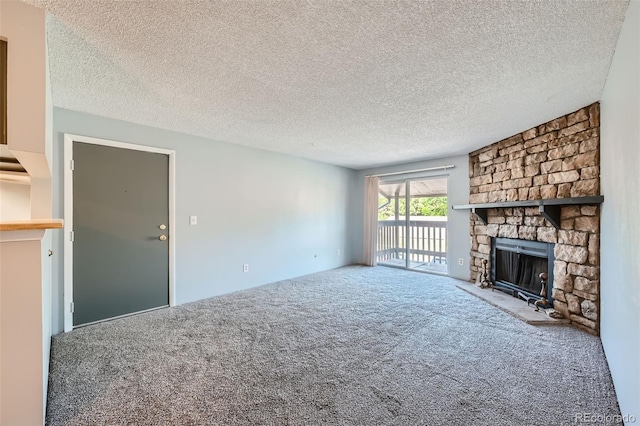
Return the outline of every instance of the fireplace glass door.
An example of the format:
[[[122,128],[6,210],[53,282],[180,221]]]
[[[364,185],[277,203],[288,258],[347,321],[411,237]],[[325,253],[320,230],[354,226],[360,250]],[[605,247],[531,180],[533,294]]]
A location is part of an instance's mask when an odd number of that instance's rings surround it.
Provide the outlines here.
[[[554,262],[553,249],[553,244],[543,242],[504,238],[493,238],[492,242],[491,261],[491,279],[496,287],[517,297],[521,294],[525,297],[539,299],[542,288],[540,274],[545,273],[547,277],[546,283],[547,299],[551,300],[553,284],[553,266]]]
[[[496,250],[496,280],[503,281],[513,284],[527,291],[539,295],[541,290],[541,282],[539,277],[540,273],[546,273],[548,269],[548,263],[547,259],[509,251]]]

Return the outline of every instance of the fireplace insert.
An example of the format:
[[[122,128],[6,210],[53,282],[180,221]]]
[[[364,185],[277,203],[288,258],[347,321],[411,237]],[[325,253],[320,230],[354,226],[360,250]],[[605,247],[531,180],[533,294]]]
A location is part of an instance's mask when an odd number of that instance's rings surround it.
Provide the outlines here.
[[[539,276],[542,272],[548,275],[546,292],[549,305],[553,306],[552,292],[553,284],[554,244],[534,241],[504,238],[493,238],[491,254],[491,280],[495,288],[506,292],[515,297],[522,298],[528,302],[541,300],[542,281]]]

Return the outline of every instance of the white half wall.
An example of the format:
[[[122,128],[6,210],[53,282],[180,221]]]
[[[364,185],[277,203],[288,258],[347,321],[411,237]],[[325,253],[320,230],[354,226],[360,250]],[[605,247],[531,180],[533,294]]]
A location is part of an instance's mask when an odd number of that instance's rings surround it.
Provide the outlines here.
[[[67,133],[176,150],[176,303],[180,304],[345,265],[352,262],[349,206],[352,186],[356,172],[349,169],[274,153],[63,109],[54,108],[54,216],[63,218],[63,136]],[[54,334],[63,330],[63,248],[62,233],[55,233],[54,247],[59,256],[54,256],[53,313]],[[198,216],[198,224],[191,226],[188,221],[191,215]],[[244,263],[249,264],[249,272],[243,273]]]
[[[602,206],[601,225],[601,338],[614,382],[622,414],[635,417],[636,421],[640,421],[640,82],[640,1],[630,1],[601,100],[601,188],[605,199]]]
[[[7,231],[0,234],[0,314],[0,425],[25,425],[34,426],[44,424],[47,389],[47,378],[49,359],[50,336],[47,332],[49,318],[45,318],[43,287],[43,277],[41,253],[43,249],[41,241],[44,231]]]
[[[470,280],[469,260],[470,262],[470,236],[469,232],[470,220],[470,212],[466,210],[451,210],[452,204],[469,204],[469,160],[467,155],[453,157],[370,169],[358,171],[357,178],[353,191],[355,195],[351,208],[356,219],[352,232],[354,260],[357,264],[363,262],[363,234],[364,212],[364,180],[366,175],[401,172],[447,165],[455,165],[453,169],[410,174],[406,177],[425,177],[448,176],[448,202],[449,206],[448,225],[448,242],[449,276],[464,280]],[[457,260],[463,258],[464,265],[459,265]],[[400,178],[403,176],[394,176]]]

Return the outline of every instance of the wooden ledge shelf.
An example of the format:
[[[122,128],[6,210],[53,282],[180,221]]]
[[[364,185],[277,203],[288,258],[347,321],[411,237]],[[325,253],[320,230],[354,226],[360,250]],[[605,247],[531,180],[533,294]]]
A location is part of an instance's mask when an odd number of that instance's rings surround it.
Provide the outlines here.
[[[555,228],[560,229],[560,224],[561,220],[560,215],[561,207],[573,205],[597,205],[602,204],[604,200],[604,196],[588,196],[584,197],[579,197],[516,201],[459,205],[452,206],[452,209],[459,210],[470,210],[485,224],[487,224],[488,209],[505,208],[538,207],[540,214],[552,224]]]
[[[63,227],[63,219],[32,219],[30,220],[8,221],[4,222],[0,222],[0,231],[18,231],[31,230],[54,229],[59,229]]]

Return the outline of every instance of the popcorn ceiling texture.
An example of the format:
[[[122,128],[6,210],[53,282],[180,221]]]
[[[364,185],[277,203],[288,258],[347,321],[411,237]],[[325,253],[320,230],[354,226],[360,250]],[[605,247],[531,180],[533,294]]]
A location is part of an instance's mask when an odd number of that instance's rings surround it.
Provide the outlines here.
[[[479,203],[576,197],[600,195],[600,117],[599,102],[570,113],[469,154],[470,180],[470,203]],[[600,255],[600,206],[577,206],[561,207],[561,229],[557,230],[539,213],[538,208],[505,208],[489,209],[487,225],[471,215],[471,276],[475,281],[482,272],[482,259],[490,260],[491,238],[501,237],[554,243],[553,294],[555,308],[578,327],[595,334],[599,333]]]
[[[490,1],[405,1],[401,2],[293,0],[261,1],[128,1],[28,0],[49,12],[47,23],[53,101],[55,106],[357,168],[465,154],[482,146],[595,101],[600,98],[628,2],[567,0],[536,2]]]

